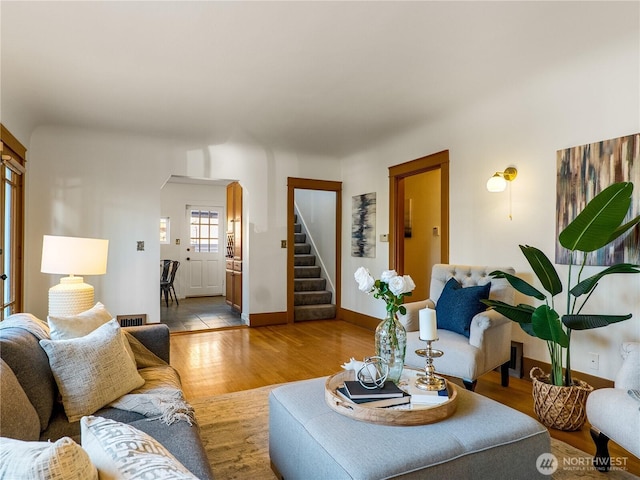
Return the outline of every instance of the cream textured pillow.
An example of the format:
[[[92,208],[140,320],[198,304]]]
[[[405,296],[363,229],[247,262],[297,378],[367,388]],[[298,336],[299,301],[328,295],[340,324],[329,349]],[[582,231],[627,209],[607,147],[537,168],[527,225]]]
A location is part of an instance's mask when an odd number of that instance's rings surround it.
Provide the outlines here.
[[[65,412],[70,422],[78,421],[82,416],[91,414],[121,396],[143,385],[145,380],[138,374],[135,363],[128,354],[124,344],[124,337],[115,318],[83,337],[67,340],[41,340],[40,344],[47,354],[53,374],[61,394]]]
[[[64,437],[53,443],[47,442],[28,442],[0,437],[0,478],[5,479],[36,480],[97,480],[98,476],[96,468],[83,448],[68,437]]]
[[[101,480],[119,480],[151,478],[197,480],[171,453],[151,436],[129,425],[100,417],[88,416],[81,419],[81,438],[82,446],[89,455],[93,463],[97,467]]]
[[[47,318],[51,331],[50,335],[52,340],[70,339],[85,336],[97,328],[115,318],[110,314],[102,303],[98,302],[95,306],[88,310],[73,316],[48,316]]]

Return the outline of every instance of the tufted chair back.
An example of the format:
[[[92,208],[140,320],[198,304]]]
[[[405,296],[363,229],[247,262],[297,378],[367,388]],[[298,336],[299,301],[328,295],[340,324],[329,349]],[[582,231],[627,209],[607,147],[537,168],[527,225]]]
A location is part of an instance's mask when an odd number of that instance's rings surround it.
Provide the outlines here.
[[[437,303],[438,300],[447,281],[453,277],[464,287],[483,285],[491,282],[490,298],[508,303],[513,304],[515,300],[515,291],[505,279],[493,279],[488,275],[495,270],[500,270],[508,273],[515,274],[515,270],[510,267],[472,266],[467,265],[435,264],[432,270],[430,289],[430,299]]]

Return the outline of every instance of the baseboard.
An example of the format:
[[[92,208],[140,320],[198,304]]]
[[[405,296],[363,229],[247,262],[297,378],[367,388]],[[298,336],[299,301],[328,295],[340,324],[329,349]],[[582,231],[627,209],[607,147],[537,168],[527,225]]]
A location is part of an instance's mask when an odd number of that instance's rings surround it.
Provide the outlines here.
[[[249,327],[255,327],[287,324],[287,312],[271,312],[267,313],[261,313],[249,314]]]
[[[373,317],[353,311],[347,309],[341,308],[338,313],[338,317],[342,320],[355,325],[366,328],[370,330],[375,330],[381,319]]]
[[[615,385],[613,381],[581,372],[576,372],[574,369],[572,377],[584,381],[596,389],[603,388],[611,388]],[[525,357],[524,356],[523,361],[524,378],[530,380],[530,376],[529,373],[533,367],[538,367],[546,373],[551,372],[551,364]]]

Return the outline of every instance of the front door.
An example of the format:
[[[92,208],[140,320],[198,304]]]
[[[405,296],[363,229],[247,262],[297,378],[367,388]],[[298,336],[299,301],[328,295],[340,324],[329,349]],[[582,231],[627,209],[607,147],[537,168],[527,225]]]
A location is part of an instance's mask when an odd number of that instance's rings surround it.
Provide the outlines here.
[[[190,239],[185,258],[184,264],[186,268],[185,283],[185,297],[222,295],[224,290],[224,246],[220,239],[224,237],[222,228],[224,224],[223,207],[213,206],[195,206],[187,205],[187,222],[189,230],[188,234]]]

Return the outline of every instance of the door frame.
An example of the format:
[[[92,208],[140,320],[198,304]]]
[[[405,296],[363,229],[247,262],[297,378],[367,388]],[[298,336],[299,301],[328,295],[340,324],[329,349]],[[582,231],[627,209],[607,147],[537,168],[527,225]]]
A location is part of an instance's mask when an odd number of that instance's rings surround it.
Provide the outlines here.
[[[408,177],[439,168],[441,173],[441,196],[440,200],[441,214],[441,263],[449,263],[449,151],[445,150],[440,152],[397,165],[389,167],[389,257],[390,269],[396,270],[399,274],[403,274],[404,264],[404,209],[404,179]]]
[[[335,288],[335,298],[336,312],[339,312],[341,307],[341,240],[342,236],[341,232],[342,218],[342,182],[335,181],[317,180],[292,177],[287,177],[287,184],[288,191],[287,196],[287,323],[290,324],[294,323],[294,263],[295,244],[294,225],[295,210],[294,206],[295,202],[295,189],[317,190],[336,192],[335,233],[336,262],[335,269],[336,273]]]

